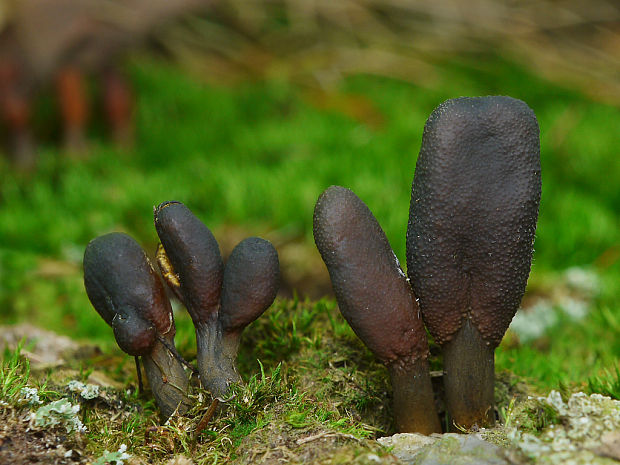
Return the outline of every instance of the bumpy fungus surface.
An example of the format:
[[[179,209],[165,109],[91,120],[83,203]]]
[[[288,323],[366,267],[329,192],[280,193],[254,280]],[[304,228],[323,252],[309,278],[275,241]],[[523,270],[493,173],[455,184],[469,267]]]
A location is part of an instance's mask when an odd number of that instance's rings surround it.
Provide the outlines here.
[[[278,291],[279,262],[277,253],[271,243],[258,237],[250,237],[240,242],[233,250],[227,261],[224,273],[220,312],[219,316],[223,329],[228,333],[235,333],[240,332],[251,322],[258,318],[272,303]]]
[[[156,230],[172,269],[167,270],[162,265],[164,256],[160,254],[158,260],[164,276],[167,282],[177,293],[188,310],[194,322],[204,322],[217,317],[224,267],[217,241],[211,232],[186,206],[179,202],[169,201],[161,204],[156,208],[154,213]]]
[[[341,312],[357,335],[390,370],[394,394],[394,407],[398,431],[414,431],[428,434],[441,431],[434,403],[427,362],[428,348],[426,335],[413,293],[381,227],[367,206],[351,191],[343,187],[331,186],[318,198],[314,213],[314,236],[317,247],[327,267]]]
[[[186,206],[178,202],[165,202],[155,209],[155,225],[164,249],[159,255],[159,263],[167,282],[177,293],[188,309],[196,329],[198,368],[203,385],[217,397],[224,397],[231,383],[241,382],[235,363],[241,332],[250,323],[260,316],[274,301],[279,285],[279,265],[277,252],[269,241],[254,237],[246,239],[236,246],[224,269],[217,242],[209,230]]]
[[[426,124],[413,183],[407,239],[407,269],[427,327],[444,352],[447,403],[454,422],[466,426],[493,423],[493,366],[494,349],[500,342],[521,301],[529,274],[541,191],[541,178],[538,125],[534,112],[523,102],[507,96],[449,99],[433,111]]]
[[[174,346],[175,329],[172,312],[161,281],[153,269],[142,249],[131,237],[121,233],[112,233],[96,238],[88,244],[84,257],[84,281],[87,294],[94,308],[113,329],[116,340],[120,348],[130,355],[142,357],[147,376],[163,418],[168,418],[177,408],[182,413],[187,410],[188,404],[186,395],[188,387],[188,378],[181,364],[165,346],[162,340],[170,347]]]

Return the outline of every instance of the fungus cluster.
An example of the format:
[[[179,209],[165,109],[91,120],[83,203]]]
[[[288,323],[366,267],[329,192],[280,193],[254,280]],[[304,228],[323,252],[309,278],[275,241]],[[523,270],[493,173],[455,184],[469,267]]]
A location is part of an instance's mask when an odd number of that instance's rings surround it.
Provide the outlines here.
[[[204,387],[217,397],[224,396],[230,384],[241,381],[235,365],[241,333],[245,327],[259,317],[274,301],[279,285],[279,267],[278,254],[271,243],[263,239],[253,237],[243,240],[233,250],[224,268],[217,242],[209,229],[184,205],[178,202],[164,202],[155,209],[155,225],[161,244],[157,256],[164,278],[188,310],[196,329],[198,370]]]
[[[203,386],[217,398],[224,396],[232,383],[242,382],[236,368],[236,359],[241,333],[246,326],[260,316],[273,303],[279,286],[279,265],[277,252],[270,242],[256,237],[248,238],[237,244],[224,267],[217,242],[211,232],[186,206],[179,202],[164,202],[155,209],[155,227],[162,243],[157,252],[157,260],[164,280],[188,310],[196,329],[198,373]],[[167,418],[176,411],[186,412],[190,404],[188,399],[189,377],[183,366],[184,362],[174,347],[175,328],[172,310],[160,278],[142,249],[130,236],[120,233],[112,233],[96,238],[87,245],[84,258],[84,280],[87,294],[94,308],[113,329],[118,346],[128,354],[141,358],[152,390],[163,419]]]
[[[110,233],[92,240],[87,246],[84,257],[84,281],[87,294],[93,306],[100,315],[113,329],[115,338],[120,348],[130,356],[141,357],[148,380],[163,418],[167,418],[176,410],[183,414],[189,406],[187,395],[189,380],[180,360],[175,355],[174,342],[175,328],[172,310],[161,281],[144,252],[135,240],[123,233]]]
[[[466,427],[489,426],[494,423],[494,353],[521,301],[530,270],[541,189],[538,123],[534,114],[524,102],[508,97],[494,96],[448,100],[435,109],[426,123],[413,183],[407,237],[407,280],[378,223],[364,203],[346,188],[331,186],[319,197],[314,214],[314,234],[317,247],[327,266],[342,314],[359,337],[389,369],[393,386],[396,424],[399,431],[431,432],[440,430],[428,373],[428,349],[422,321],[443,352],[445,398],[450,424]]]

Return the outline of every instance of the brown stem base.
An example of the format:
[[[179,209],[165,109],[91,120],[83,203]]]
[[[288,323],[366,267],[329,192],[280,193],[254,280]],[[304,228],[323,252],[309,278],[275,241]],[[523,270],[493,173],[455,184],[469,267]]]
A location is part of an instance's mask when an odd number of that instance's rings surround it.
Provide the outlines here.
[[[489,346],[483,339],[478,331],[468,318],[451,341],[443,345],[444,371],[444,383],[446,398],[446,402],[450,423],[449,429],[454,431],[460,428],[470,429],[475,426],[480,427],[489,427],[495,423],[494,404],[494,347]]]
[[[239,344],[239,335],[224,333],[218,321],[216,321],[211,323],[201,323],[196,326],[197,350],[197,363],[202,385],[207,390],[216,398],[224,400],[231,384],[242,382],[241,378],[236,368],[236,357]]]
[[[435,405],[430,376],[428,361],[424,359],[420,359],[409,365],[404,366],[391,365],[389,369],[393,390],[393,404],[396,427],[399,432],[415,432],[425,434],[438,433],[442,432]]]
[[[185,371],[182,365],[161,342],[157,341],[150,355],[141,357],[149,383],[157,404],[160,410],[161,416],[164,421],[167,419],[176,411],[180,414],[185,414],[191,405],[187,396],[189,381],[189,376]]]

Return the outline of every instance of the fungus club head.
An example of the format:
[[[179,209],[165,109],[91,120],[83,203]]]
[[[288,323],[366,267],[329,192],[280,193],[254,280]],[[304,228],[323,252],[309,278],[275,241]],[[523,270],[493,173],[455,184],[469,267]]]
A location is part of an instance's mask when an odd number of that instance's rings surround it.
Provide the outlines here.
[[[426,124],[413,183],[407,239],[407,258],[408,272],[427,327],[438,343],[443,344],[450,340],[466,319],[470,319],[487,343],[494,347],[498,345],[521,301],[530,270],[541,189],[538,123],[534,113],[524,102],[508,97],[494,96],[448,100],[433,111]]]
[[[218,244],[210,230],[182,203],[174,201],[161,203],[154,211],[155,226],[171,268],[168,272],[175,273],[178,280],[176,284],[169,284],[178,286],[178,291],[191,316],[194,323],[203,322],[216,317],[219,304],[223,273],[223,264]],[[166,270],[161,269],[167,277]]]
[[[199,357],[198,363],[203,383],[213,395],[220,398],[225,396],[231,384],[241,382],[241,378],[236,369],[236,361],[241,334],[245,327],[258,318],[273,303],[279,287],[279,264],[277,252],[270,242],[252,236],[240,242],[233,250],[225,266],[220,308],[217,321],[212,325],[203,325],[197,329],[197,338]]]
[[[316,245],[328,269],[341,312],[358,336],[384,364],[400,363],[428,356],[428,349],[426,337],[421,320],[418,316],[417,306],[406,277],[402,271],[398,262],[381,227],[370,210],[351,190],[338,186],[332,186],[322,193],[317,202],[314,213],[314,236]]]
[[[130,237],[121,233],[113,233],[96,238],[88,244],[84,257],[84,282],[88,297],[96,310],[113,329],[116,340],[120,348],[127,353],[134,356],[141,356],[151,389],[164,420],[176,411],[183,413],[188,409],[189,403],[186,395],[188,387],[188,379],[182,366],[169,349],[174,350],[174,338],[175,330],[172,311],[161,281],[140,246]]]
[[[152,347],[157,333],[174,336],[174,328],[171,308],[167,299],[161,282],[140,246],[128,235],[120,233],[111,233],[92,240],[87,246],[84,257],[84,280],[87,294],[93,306],[106,322],[113,328],[116,340],[122,350],[131,355],[146,355]]]
[[[250,237],[239,243],[233,250],[227,261],[224,273],[220,315],[220,320],[225,331],[230,333],[240,332],[249,324],[255,320],[273,303],[279,288],[279,265],[278,254],[270,242],[257,237]]]
[[[279,278],[278,254],[269,242],[259,238],[248,238],[235,247],[224,270],[217,242],[209,230],[189,209],[179,202],[165,202],[155,209],[155,223],[164,251],[158,251],[158,263],[168,283],[186,305],[196,328],[198,368],[203,385],[217,397],[224,397],[231,383],[242,381],[235,366],[241,332],[250,323],[260,316],[272,303],[278,290]]]

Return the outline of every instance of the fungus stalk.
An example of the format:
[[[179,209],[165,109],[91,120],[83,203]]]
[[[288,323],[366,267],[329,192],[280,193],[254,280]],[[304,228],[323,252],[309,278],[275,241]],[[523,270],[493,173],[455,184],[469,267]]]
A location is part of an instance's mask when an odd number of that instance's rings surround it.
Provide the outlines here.
[[[387,365],[393,390],[393,407],[396,427],[399,432],[416,432],[424,434],[439,433],[441,428],[437,414],[427,358],[421,358],[406,364],[395,363]]]
[[[410,285],[397,260],[381,227],[366,205],[351,191],[342,187],[332,186],[322,193],[317,202],[314,213],[314,238],[318,249],[328,269],[341,313],[357,335],[383,364],[388,367],[392,383],[395,420],[398,431],[426,433],[442,432],[434,402],[427,358],[429,354],[426,335]]]
[[[446,396],[446,404],[453,423],[469,428],[476,424],[483,426],[491,426],[495,423],[494,400],[494,384],[495,380],[494,361],[494,347],[485,342],[478,330],[473,326],[471,320],[467,319],[461,328],[450,341],[443,346],[444,372],[444,384]]]
[[[180,362],[163,343],[156,341],[150,353],[142,357],[142,361],[147,378],[155,399],[156,403],[159,407],[163,418],[166,419],[176,411],[180,414],[186,413],[191,404],[187,397],[189,377]],[[173,342],[170,338],[167,342],[171,343]]]
[[[198,369],[203,385],[217,398],[223,398],[226,394],[230,385],[241,383],[242,379],[236,368],[236,360],[239,342],[231,341],[224,332],[219,320],[209,322],[196,322],[197,358]]]
[[[231,384],[242,382],[236,367],[236,360],[241,334],[244,328],[262,314],[272,303],[277,293],[279,281],[279,265],[277,253],[269,241],[254,237],[243,240],[234,248],[224,268],[217,242],[209,229],[181,202],[163,202],[154,211],[156,229],[162,246],[158,254],[158,263],[166,281],[187,308],[196,329],[198,370],[204,387],[217,398],[224,398]]]
[[[521,301],[530,270],[541,189],[539,142],[539,130],[535,115],[524,102],[508,97],[492,97],[449,99],[433,111],[426,124],[413,182],[407,238],[407,269],[426,326],[443,351],[446,404],[453,425],[467,428],[489,426],[494,423],[494,354]]]
[[[112,233],[96,238],[88,244],[84,257],[84,281],[87,294],[94,308],[113,329],[116,341],[123,351],[135,357],[141,356],[149,384],[164,421],[175,412],[185,413],[190,405],[187,396],[189,378],[177,356],[174,346],[175,329],[172,311],[161,281],[141,248],[131,237],[121,233]]]

